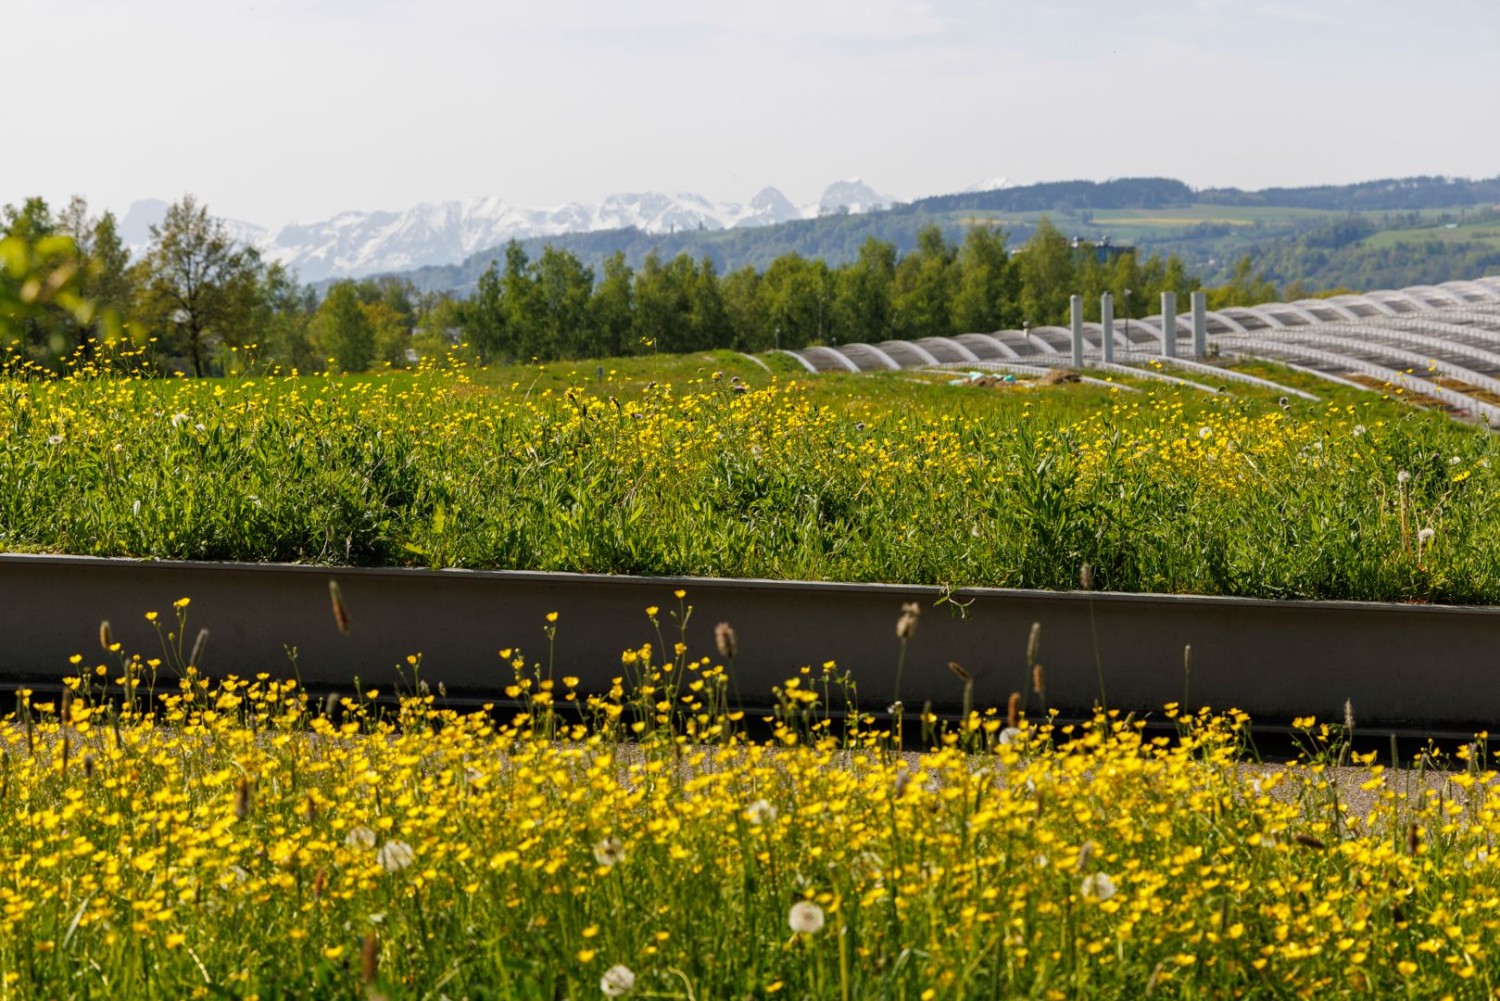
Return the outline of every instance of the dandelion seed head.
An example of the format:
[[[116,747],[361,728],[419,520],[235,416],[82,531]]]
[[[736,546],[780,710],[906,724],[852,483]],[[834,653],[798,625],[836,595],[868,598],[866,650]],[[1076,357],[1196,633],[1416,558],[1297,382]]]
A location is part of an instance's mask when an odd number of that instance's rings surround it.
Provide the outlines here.
[[[415,854],[411,846],[404,842],[397,840],[393,840],[385,843],[381,848],[377,857],[382,867],[389,873],[397,872],[410,866],[414,860]]]
[[[624,842],[616,836],[611,835],[606,837],[596,844],[593,849],[593,855],[599,865],[605,868],[611,868],[624,860],[626,854]]]
[[[815,934],[823,928],[825,923],[824,911],[815,902],[803,900],[792,905],[788,917],[788,923],[792,931],[799,934]]]
[[[1106,901],[1115,895],[1117,888],[1112,878],[1107,873],[1097,872],[1085,876],[1081,882],[1080,893],[1084,898],[1101,902]]]
[[[633,991],[636,983],[636,976],[628,967],[622,964],[616,964],[605,971],[600,980],[600,990],[607,997],[624,997]]]
[[[749,805],[745,811],[746,818],[752,825],[761,826],[775,821],[778,815],[776,807],[764,799],[758,799]]]

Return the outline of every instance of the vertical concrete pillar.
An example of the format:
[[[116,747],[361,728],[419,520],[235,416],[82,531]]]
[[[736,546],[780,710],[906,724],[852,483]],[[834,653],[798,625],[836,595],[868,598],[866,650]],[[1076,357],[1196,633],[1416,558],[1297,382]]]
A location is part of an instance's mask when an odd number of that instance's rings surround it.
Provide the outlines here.
[[[1175,292],[1167,291],[1161,293],[1162,352],[1165,357],[1176,357],[1177,351],[1177,336],[1176,321],[1177,317],[1176,296]]]
[[[1072,354],[1071,363],[1074,368],[1081,368],[1083,364],[1083,301],[1081,295],[1074,294],[1070,297]]]
[[[1102,353],[1104,362],[1112,363],[1114,359],[1114,318],[1112,293],[1104,292],[1101,297]]]
[[[1206,293],[1202,291],[1194,291],[1191,296],[1191,301],[1193,336],[1193,358],[1202,360],[1206,355]]]

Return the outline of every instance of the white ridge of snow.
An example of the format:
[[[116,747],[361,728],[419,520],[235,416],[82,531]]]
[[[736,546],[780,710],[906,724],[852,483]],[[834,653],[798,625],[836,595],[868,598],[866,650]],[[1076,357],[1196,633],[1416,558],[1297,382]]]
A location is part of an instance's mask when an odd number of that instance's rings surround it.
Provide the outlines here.
[[[501,246],[510,240],[632,227],[655,234],[702,229],[717,230],[741,226],[763,226],[838,212],[860,213],[887,207],[893,202],[855,177],[830,184],[817,203],[797,206],[773,186],[762,189],[748,203],[715,201],[694,192],[638,192],[613,194],[596,204],[571,202],[547,208],[529,208],[513,205],[498,196],[418,204],[404,211],[347,211],[307,223],[291,222],[273,229],[225,220],[235,238],[257,248],[265,259],[294,268],[303,282],[338,277],[352,277],[458,263],[475,253]],[[145,251],[149,239],[147,226],[159,223],[168,205],[160,201],[141,201],[131,207],[127,245],[134,256]]]
[[[962,193],[979,193],[1004,189],[1016,186],[1009,178],[1004,176],[997,176],[976,182],[963,189]]]

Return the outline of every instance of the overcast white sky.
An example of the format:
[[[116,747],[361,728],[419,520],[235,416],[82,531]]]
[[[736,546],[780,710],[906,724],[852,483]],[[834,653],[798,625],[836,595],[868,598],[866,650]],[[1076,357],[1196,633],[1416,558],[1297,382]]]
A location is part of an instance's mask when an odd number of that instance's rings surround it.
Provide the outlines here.
[[[1142,175],[1176,176],[1194,185],[1251,187],[1349,181],[1423,173],[1478,177],[1500,175],[1500,4],[1493,0],[762,0],[732,3],[698,0],[0,0],[0,73],[6,97],[0,128],[0,204],[40,193],[59,206],[74,192],[122,213],[135,198],[197,194],[215,214],[269,225],[318,219],[345,209],[404,209],[418,202],[493,195],[526,207],[595,200],[618,191],[693,191],[718,199],[746,200],[769,184],[798,202],[813,201],[829,181],[855,175],[899,199],[946,192],[1001,174],[1019,182]]]

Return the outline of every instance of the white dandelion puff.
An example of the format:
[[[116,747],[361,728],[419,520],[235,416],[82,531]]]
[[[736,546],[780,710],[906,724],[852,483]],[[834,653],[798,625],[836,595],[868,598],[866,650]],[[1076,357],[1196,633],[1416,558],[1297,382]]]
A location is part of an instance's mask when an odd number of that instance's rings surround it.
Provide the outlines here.
[[[383,868],[388,872],[393,873],[406,868],[411,865],[414,860],[414,852],[410,845],[402,841],[394,840],[388,842],[381,847],[378,854],[378,859]]]
[[[375,847],[378,838],[373,830],[363,825],[352,827],[346,834],[344,842],[348,848],[368,850]]]
[[[758,799],[747,807],[745,811],[746,818],[752,825],[761,826],[775,821],[778,815],[776,807],[764,799]]]
[[[825,919],[823,910],[815,903],[804,900],[794,903],[789,911],[788,924],[793,932],[801,934],[814,934],[818,932],[824,927]]]
[[[1080,889],[1081,895],[1085,898],[1102,902],[1111,898],[1116,892],[1116,885],[1110,876],[1101,872],[1088,874],[1083,878]]]
[[[616,836],[610,835],[594,846],[593,853],[596,860],[601,867],[610,868],[624,860],[626,853],[624,843]]]
[[[606,997],[622,997],[628,994],[634,989],[636,980],[635,974],[628,967],[618,963],[606,970],[600,981],[600,989]]]

